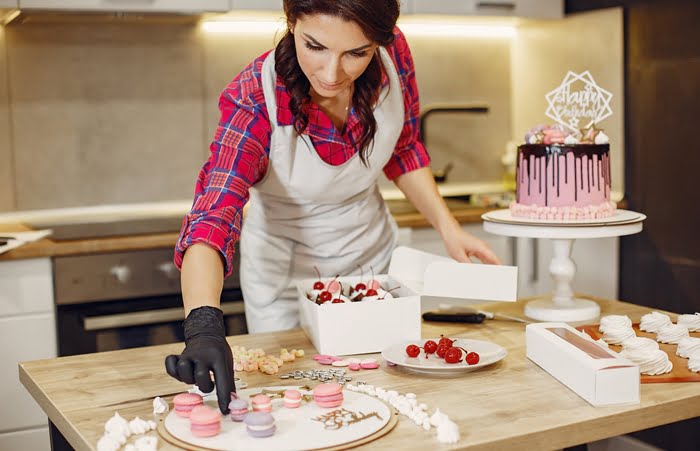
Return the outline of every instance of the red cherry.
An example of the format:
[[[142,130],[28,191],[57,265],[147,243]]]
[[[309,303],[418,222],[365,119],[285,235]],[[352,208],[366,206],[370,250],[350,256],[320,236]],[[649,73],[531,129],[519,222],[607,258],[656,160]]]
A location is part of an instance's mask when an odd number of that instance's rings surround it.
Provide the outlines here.
[[[444,345],[438,345],[436,352],[437,356],[444,359],[445,355],[450,348],[447,346],[443,344]]]
[[[427,340],[429,341],[426,341],[423,347],[426,353],[427,358],[427,354],[431,354],[436,352],[438,345],[435,341],[431,340]]]
[[[474,365],[478,363],[479,363],[480,357],[478,353],[474,352],[469,352],[466,357],[466,362],[470,365]]]
[[[420,348],[416,345],[415,344],[411,344],[406,347],[406,354],[410,357],[416,357],[418,356],[420,352]]]
[[[331,300],[332,298],[332,294],[328,291],[322,291],[319,296],[319,300],[323,303]]]
[[[462,355],[462,351],[461,349],[456,347],[451,347],[453,348],[449,348],[445,354],[445,361],[448,363],[457,363],[461,361]]]
[[[377,296],[378,294],[378,292],[377,291],[373,289],[368,289],[365,295],[366,296]]]
[[[314,268],[317,274],[319,280],[316,282],[314,283],[313,288],[315,290],[323,290],[325,287],[323,283],[320,280],[321,279],[320,272],[316,266],[314,266]]]
[[[359,283],[355,286],[355,290],[359,291],[364,290],[366,290],[367,287],[366,286],[364,283]]]
[[[449,347],[452,347],[454,342],[455,341],[441,335],[441,338],[438,343],[439,345],[443,345],[443,344]]]
[[[343,299],[337,298],[332,300],[332,303],[344,303],[345,301],[341,300]]]

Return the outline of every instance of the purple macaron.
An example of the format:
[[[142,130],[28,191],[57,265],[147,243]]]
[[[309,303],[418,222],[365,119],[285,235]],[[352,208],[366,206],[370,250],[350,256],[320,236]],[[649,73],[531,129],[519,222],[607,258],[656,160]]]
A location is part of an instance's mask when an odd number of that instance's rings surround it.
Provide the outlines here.
[[[230,410],[230,418],[234,421],[238,422],[242,422],[245,416],[248,414],[249,410],[248,401],[238,398],[236,399],[232,399],[228,406]]]
[[[256,412],[251,412],[246,415],[243,420],[247,427],[247,431],[250,436],[258,438],[269,437],[275,433],[276,429],[274,417],[269,412],[255,411]]]

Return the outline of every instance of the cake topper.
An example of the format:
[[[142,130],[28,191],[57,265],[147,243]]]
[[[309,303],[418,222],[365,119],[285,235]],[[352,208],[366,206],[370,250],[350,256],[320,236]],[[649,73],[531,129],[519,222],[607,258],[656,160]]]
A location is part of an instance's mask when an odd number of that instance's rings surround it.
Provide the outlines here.
[[[323,415],[311,419],[324,423],[324,429],[340,429],[365,420],[372,417],[376,417],[381,421],[382,419],[380,415],[376,412],[365,414],[361,412],[355,412],[342,408],[341,409],[335,410]]]
[[[552,119],[575,134],[580,135],[580,130],[590,129],[604,119],[612,115],[610,104],[612,93],[598,86],[589,71],[577,74],[569,70],[560,86],[550,92],[545,96],[549,106],[545,114]]]

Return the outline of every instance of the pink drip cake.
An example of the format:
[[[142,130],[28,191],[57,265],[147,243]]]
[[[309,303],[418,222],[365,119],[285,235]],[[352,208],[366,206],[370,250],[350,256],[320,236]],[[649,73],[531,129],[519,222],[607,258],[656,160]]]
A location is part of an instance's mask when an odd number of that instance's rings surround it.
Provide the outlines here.
[[[605,218],[615,214],[616,204],[610,200],[611,183],[610,150],[607,137],[602,130],[592,129],[583,134],[580,140],[573,134],[568,133],[560,126],[538,127],[530,131],[526,136],[526,143],[518,147],[516,173],[516,200],[510,206],[511,214],[515,217],[561,221],[572,220]]]

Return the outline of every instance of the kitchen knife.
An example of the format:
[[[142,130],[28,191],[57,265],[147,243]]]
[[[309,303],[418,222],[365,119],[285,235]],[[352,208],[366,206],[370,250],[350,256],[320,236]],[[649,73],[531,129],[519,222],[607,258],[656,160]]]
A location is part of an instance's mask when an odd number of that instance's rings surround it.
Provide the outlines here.
[[[440,304],[440,310],[430,313],[438,313],[441,315],[454,316],[479,314],[490,320],[501,320],[519,322],[526,324],[532,323],[532,321],[526,319],[508,315],[481,310],[464,306],[456,307],[446,304]]]
[[[424,321],[445,322],[472,323],[482,323],[486,319],[486,315],[479,313],[454,313],[432,312],[425,312],[422,316]]]

